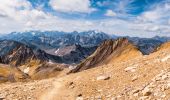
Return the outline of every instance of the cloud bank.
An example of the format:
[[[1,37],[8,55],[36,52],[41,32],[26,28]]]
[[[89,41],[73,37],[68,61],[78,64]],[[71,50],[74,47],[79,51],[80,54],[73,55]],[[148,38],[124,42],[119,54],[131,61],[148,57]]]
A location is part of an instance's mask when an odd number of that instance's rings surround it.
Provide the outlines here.
[[[139,8],[133,7],[135,0],[125,0],[113,2],[112,0],[105,0],[105,2],[96,1],[92,2],[94,0],[50,0],[47,2],[49,7],[49,11],[43,9],[43,7],[34,7],[30,1],[26,0],[3,0],[0,4],[0,33],[7,33],[15,31],[42,30],[40,31],[50,30],[67,31],[65,32],[75,31],[98,30],[111,34],[122,35],[139,36],[150,37],[156,35],[160,35],[169,36],[170,34],[170,5],[169,1],[166,1],[152,4],[151,6],[145,6],[146,9],[138,14],[132,11]]]

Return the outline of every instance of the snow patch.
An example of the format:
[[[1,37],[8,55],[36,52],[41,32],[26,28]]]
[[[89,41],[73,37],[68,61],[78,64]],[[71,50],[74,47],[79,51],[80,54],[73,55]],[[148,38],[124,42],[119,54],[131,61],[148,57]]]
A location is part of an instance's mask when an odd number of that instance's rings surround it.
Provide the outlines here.
[[[59,50],[58,48],[55,52],[55,54],[58,54]]]

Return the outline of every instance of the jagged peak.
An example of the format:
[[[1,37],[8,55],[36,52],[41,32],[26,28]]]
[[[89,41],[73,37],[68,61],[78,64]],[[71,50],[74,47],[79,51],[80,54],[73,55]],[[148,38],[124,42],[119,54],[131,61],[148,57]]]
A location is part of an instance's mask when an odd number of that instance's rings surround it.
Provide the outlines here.
[[[135,56],[143,54],[133,45],[133,44],[129,42],[127,38],[119,38],[116,40],[107,40],[102,43],[101,44],[92,55],[91,55],[84,60],[74,69],[69,72],[78,72],[82,70],[84,70],[95,67],[96,66],[103,65],[101,64],[106,64],[110,62],[118,61],[117,59],[120,58],[122,59],[120,60],[127,60],[129,58],[133,58]],[[120,57],[125,55],[128,57],[124,57],[122,58]],[[131,54],[133,55],[128,55],[128,53]],[[116,59],[114,59],[115,57]],[[130,57],[131,56],[133,57]]]

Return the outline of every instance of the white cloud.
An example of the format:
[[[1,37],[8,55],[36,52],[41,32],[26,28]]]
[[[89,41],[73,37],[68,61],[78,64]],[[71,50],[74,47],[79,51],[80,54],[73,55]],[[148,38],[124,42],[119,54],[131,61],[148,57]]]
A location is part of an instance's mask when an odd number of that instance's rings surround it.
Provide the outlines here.
[[[141,20],[145,22],[149,21],[153,21],[157,20],[161,17],[159,12],[157,11],[150,11],[143,13],[142,16],[138,17],[140,21]]]
[[[42,9],[33,8],[31,4],[26,0],[2,0],[0,4],[0,33],[5,33],[15,31],[37,30],[43,30],[41,31],[50,30],[54,30],[70,32],[71,31],[79,31],[96,30],[103,31],[107,33],[119,35],[143,36],[147,37],[151,36],[156,35],[161,32],[166,33],[170,32],[170,26],[165,24],[170,24],[170,22],[169,18],[170,14],[168,12],[170,9],[168,4],[167,4],[163,6],[158,6],[154,9],[145,12],[136,18],[132,20],[125,20],[119,19],[115,17],[107,19],[98,19],[94,20],[82,19],[66,19],[60,18],[57,16],[52,15],[41,10]],[[88,0],[75,0],[77,2],[79,2],[79,7],[75,6],[72,6],[72,5],[61,9],[56,9],[56,11],[60,10],[61,11],[68,12],[66,11],[75,12],[88,13],[93,11],[93,8],[91,8]],[[111,11],[108,10],[106,14],[110,16],[120,16]],[[57,0],[60,2],[68,2],[68,0]],[[69,0],[69,3],[73,3],[71,1],[75,2],[74,1],[74,0]],[[59,4],[55,3],[53,4],[57,5]],[[85,2],[81,3],[80,2],[84,1]],[[82,6],[82,5],[86,5],[87,6]]]
[[[116,16],[116,13],[111,10],[107,10],[105,16],[113,17]]]
[[[154,5],[150,10],[144,12],[139,16],[137,16],[137,20],[136,18],[134,25],[136,26],[132,27],[133,30],[144,31],[146,33],[152,33],[152,35],[167,35],[167,37],[170,33],[170,27],[168,26],[170,15],[170,4],[165,2],[163,3]]]
[[[75,12],[84,13],[90,13],[96,10],[97,9],[92,8],[90,2],[90,0],[50,0],[49,4],[51,5],[54,10],[64,12],[71,13]]]

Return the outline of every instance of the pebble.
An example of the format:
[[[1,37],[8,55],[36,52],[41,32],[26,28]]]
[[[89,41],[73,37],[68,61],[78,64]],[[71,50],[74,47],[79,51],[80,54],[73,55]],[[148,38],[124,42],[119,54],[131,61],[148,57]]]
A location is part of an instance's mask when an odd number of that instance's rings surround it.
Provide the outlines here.
[[[103,98],[99,95],[100,96],[95,96],[95,99],[100,100]]]
[[[140,100],[145,100],[149,97],[147,96],[143,96],[138,99]]]
[[[132,82],[138,79],[138,76],[134,76],[132,79]]]
[[[97,80],[106,80],[110,79],[110,77],[108,76],[101,75],[103,76],[99,76],[98,75]]]
[[[167,75],[163,75],[162,78],[162,80],[165,80],[169,77]]]
[[[130,71],[131,72],[135,72],[136,71],[136,67],[128,67],[124,69],[126,72]]]
[[[83,97],[77,97],[76,100],[83,100]]]
[[[151,90],[149,88],[145,88],[142,92],[144,96],[148,96],[152,94]]]

